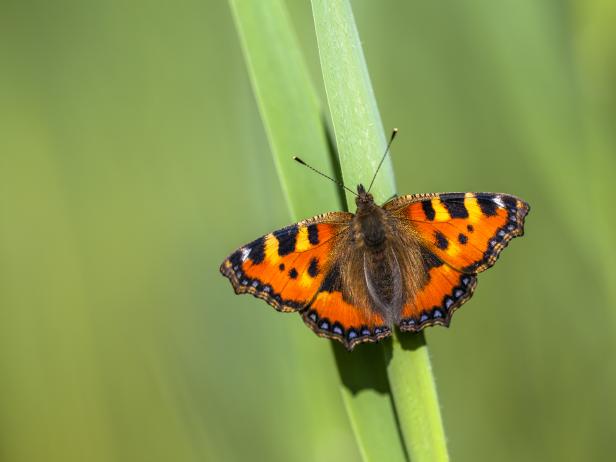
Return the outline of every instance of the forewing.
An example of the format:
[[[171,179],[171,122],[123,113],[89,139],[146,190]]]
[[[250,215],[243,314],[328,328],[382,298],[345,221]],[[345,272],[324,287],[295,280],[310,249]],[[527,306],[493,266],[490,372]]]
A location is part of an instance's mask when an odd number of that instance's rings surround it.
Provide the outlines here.
[[[483,271],[495,263],[501,252],[512,238],[523,235],[524,220],[529,210],[529,204],[512,195],[492,193],[442,193],[434,194],[405,196],[388,202],[384,207],[392,214],[409,222],[423,244],[441,260],[461,272],[472,274]]]
[[[249,293],[264,300],[277,310],[286,312],[302,310],[312,301],[333,263],[335,246],[348,229],[352,214],[344,212],[333,212],[312,218],[270,233],[240,248],[229,256],[221,265],[220,270],[222,274],[230,279],[236,293]]]
[[[524,220],[529,210],[529,205],[517,197],[505,194],[485,193],[443,193],[405,196],[390,201],[383,207],[390,213],[408,225],[408,232],[414,234],[420,247],[424,271],[426,276],[419,290],[408,300],[403,309],[400,327],[402,331],[418,331],[429,325],[448,325],[454,311],[471,297],[477,283],[476,274],[492,266],[512,238],[523,235]]]

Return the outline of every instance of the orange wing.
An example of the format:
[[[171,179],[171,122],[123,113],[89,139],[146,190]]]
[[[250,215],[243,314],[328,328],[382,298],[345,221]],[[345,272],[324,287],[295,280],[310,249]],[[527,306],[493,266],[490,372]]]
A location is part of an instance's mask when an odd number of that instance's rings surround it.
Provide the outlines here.
[[[492,266],[512,238],[523,235],[524,220],[529,210],[529,205],[520,199],[506,194],[482,193],[445,193],[406,196],[392,200],[383,207],[402,220],[410,222],[411,229],[419,236],[427,278],[426,282],[413,299],[405,305],[400,324],[401,330],[418,331],[427,326],[437,324],[448,325],[454,311],[471,297],[477,282],[476,274]]]
[[[304,321],[317,335],[338,340],[350,351],[358,344],[366,342],[375,342],[392,334],[390,329],[380,315],[367,309],[362,309],[352,304],[345,298],[338,266],[334,265],[330,270],[320,287],[318,292],[310,304],[302,314]]]
[[[353,215],[345,212],[333,212],[309,219],[266,235],[242,247],[229,256],[221,265],[220,270],[223,275],[229,278],[237,294],[248,293],[264,300],[279,311],[288,312],[299,311],[304,321],[317,335],[338,340],[349,349],[362,342],[373,342],[391,334],[390,330],[379,316],[353,306],[343,297],[339,269],[339,260],[347,248],[348,228]]]
[[[400,330],[415,332],[432,325],[443,325],[448,326],[454,311],[467,301],[472,295],[477,283],[477,277],[473,274],[462,273],[443,262],[428,250],[423,248],[424,263],[427,273],[427,281],[415,296],[413,300],[409,301],[403,308],[400,324]]]
[[[220,270],[223,275],[229,278],[237,294],[249,293],[264,300],[279,311],[288,312],[302,310],[314,297],[331,265],[333,248],[339,238],[348,228],[352,214],[343,212],[334,212],[315,217],[270,233],[240,248],[232,254],[222,263]]]

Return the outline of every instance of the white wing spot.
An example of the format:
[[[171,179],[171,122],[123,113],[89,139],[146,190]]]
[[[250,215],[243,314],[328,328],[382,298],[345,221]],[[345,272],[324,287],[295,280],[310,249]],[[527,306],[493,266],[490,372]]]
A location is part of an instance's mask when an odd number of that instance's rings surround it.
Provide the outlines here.
[[[493,202],[497,204],[499,207],[504,208],[505,208],[505,205],[501,197],[502,196],[496,196],[495,198],[494,196]]]
[[[241,258],[242,262],[245,262],[248,257],[250,253],[250,249],[246,248],[242,248],[241,251],[242,255]]]

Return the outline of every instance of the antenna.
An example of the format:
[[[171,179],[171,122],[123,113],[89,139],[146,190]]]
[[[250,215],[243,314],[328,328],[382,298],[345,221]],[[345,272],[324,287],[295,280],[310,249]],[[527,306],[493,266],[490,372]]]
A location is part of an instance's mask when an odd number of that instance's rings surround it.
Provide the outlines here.
[[[293,159],[299,163],[307,167],[322,176],[332,181],[338,185],[339,186],[350,192],[356,196],[357,196],[357,193],[352,190],[344,185],[343,183],[336,180],[323,173],[309,165],[301,159],[296,156],[293,156]]]
[[[395,128],[394,128],[391,135],[390,139],[388,143],[384,154],[375,172],[369,187],[367,192],[369,192],[373,184],[377,174],[381,167],[389,151],[391,145],[399,129]]]

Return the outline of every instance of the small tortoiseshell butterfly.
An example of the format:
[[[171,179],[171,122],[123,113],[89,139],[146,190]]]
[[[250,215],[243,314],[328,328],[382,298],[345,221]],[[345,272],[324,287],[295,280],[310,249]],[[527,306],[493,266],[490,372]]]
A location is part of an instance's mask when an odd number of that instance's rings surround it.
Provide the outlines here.
[[[403,331],[416,332],[433,325],[449,325],[453,312],[472,296],[477,283],[477,274],[492,266],[512,238],[523,235],[524,220],[530,205],[515,196],[497,193],[438,193],[416,194],[393,198],[381,206],[375,203],[372,195],[361,184],[357,186],[356,213],[332,212],[316,216],[273,232],[240,248],[229,256],[220,267],[221,274],[229,278],[237,294],[248,293],[264,300],[280,312],[299,312],[304,321],[318,336],[339,340],[349,351],[362,342],[374,342],[389,336],[396,325]]]

